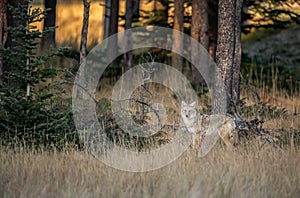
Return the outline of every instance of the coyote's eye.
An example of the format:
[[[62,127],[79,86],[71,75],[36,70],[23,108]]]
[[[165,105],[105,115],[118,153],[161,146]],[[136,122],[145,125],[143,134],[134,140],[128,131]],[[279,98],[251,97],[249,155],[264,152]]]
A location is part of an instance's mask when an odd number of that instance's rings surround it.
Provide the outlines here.
[[[194,111],[193,110],[189,110],[189,114],[192,115],[194,115]]]

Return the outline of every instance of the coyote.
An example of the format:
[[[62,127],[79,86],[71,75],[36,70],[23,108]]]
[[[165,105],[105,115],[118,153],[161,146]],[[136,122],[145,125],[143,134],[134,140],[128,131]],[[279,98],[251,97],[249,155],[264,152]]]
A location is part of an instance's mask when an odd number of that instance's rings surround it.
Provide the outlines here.
[[[192,133],[193,147],[195,147],[196,143],[200,143],[206,135],[210,135],[208,129],[217,130],[219,135],[225,143],[227,148],[232,148],[237,145],[238,137],[236,130],[236,125],[234,121],[231,117],[223,115],[217,115],[219,114],[212,115],[198,114],[196,108],[196,102],[192,102],[191,104],[187,104],[186,102],[182,101],[181,106],[181,116],[185,125],[187,128],[188,132]]]

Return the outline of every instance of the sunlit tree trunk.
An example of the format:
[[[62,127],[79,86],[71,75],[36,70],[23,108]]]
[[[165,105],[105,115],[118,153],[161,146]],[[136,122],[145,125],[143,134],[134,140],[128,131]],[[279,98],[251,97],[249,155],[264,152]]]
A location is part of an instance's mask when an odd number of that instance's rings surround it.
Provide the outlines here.
[[[87,48],[86,50],[87,44],[88,29],[89,21],[89,17],[90,5],[90,1],[88,0],[83,0],[84,8],[84,12],[83,21],[82,30],[80,46],[80,62],[82,63],[84,60],[87,54]]]
[[[184,1],[182,0],[178,0],[180,1],[174,1],[174,8],[175,6],[174,15],[174,24],[173,29],[177,31],[183,32],[184,28]],[[183,46],[182,47],[182,42],[183,38],[179,35],[174,33],[173,38],[173,52],[176,51],[182,52]],[[181,55],[174,53],[172,55],[172,66],[179,70],[180,71],[182,71],[182,59]]]
[[[42,28],[46,29],[57,26],[56,25],[56,6],[57,0],[44,0],[45,9],[50,9],[50,11],[48,11],[46,16],[44,20],[44,27]],[[43,36],[41,43],[41,46],[42,50],[48,50],[50,45],[50,47],[55,47],[55,30],[52,32],[48,33],[44,35]]]
[[[81,65],[79,73],[79,79],[76,80],[80,87],[86,88],[86,84],[85,79],[86,79],[84,75],[87,68],[84,67],[86,67],[87,45],[88,28],[89,22],[90,0],[83,0],[84,10],[83,21],[81,37],[80,48],[80,63]],[[84,89],[80,88],[76,90],[76,97],[81,98],[86,98],[87,95],[86,94]]]
[[[220,70],[223,79],[225,84],[228,100],[228,108],[231,103],[236,104],[239,100],[239,75],[241,60],[241,37],[240,33],[241,19],[241,6],[242,2],[239,0],[219,0],[219,9],[218,22],[219,22],[218,29],[218,42],[216,56],[216,62]]]

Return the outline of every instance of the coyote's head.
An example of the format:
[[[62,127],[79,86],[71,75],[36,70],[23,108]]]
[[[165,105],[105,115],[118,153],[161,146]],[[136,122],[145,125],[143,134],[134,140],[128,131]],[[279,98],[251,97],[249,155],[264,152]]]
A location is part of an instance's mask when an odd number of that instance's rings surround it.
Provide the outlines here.
[[[186,102],[182,101],[181,106],[181,116],[185,125],[189,130],[190,132],[194,132],[195,131],[191,131],[195,126],[196,128],[197,122],[197,117],[196,102],[192,102],[191,104],[187,104]]]

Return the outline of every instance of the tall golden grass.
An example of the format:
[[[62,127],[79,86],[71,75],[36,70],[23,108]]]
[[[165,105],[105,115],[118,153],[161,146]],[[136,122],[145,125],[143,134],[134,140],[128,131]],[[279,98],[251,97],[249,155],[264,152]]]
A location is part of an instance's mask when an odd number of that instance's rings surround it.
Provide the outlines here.
[[[154,171],[141,173],[133,173],[121,171],[107,166],[86,153],[72,150],[67,150],[63,152],[42,152],[38,153],[21,151],[0,151],[0,197],[125,197],[151,197],[155,198],[164,197],[300,197],[300,151],[287,151],[283,154],[266,147],[259,149],[254,147],[232,153],[227,152],[218,144],[208,155],[202,158],[198,158],[193,150],[188,151],[170,165]]]
[[[284,153],[267,144],[262,147],[259,140],[238,147],[235,151],[230,152],[226,150],[223,143],[219,141],[211,151],[204,158],[198,158],[196,150],[188,149],[183,155],[169,165],[153,171],[141,173],[134,173],[118,170],[108,166],[96,159],[88,152],[76,150],[67,146],[64,151],[34,150],[27,150],[23,148],[9,149],[0,147],[0,197],[150,197],[156,198],[163,197],[288,197],[300,197],[300,153],[298,147],[284,147]],[[273,128],[289,128],[291,123],[291,117],[281,117],[267,121],[266,126]],[[299,100],[288,99],[287,108],[291,108],[289,104],[299,106]],[[299,116],[297,116],[293,127],[299,130]],[[163,97],[170,106],[175,105],[165,94]],[[107,89],[104,94],[110,93]]]

